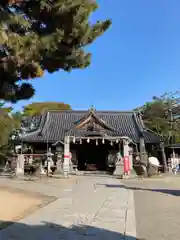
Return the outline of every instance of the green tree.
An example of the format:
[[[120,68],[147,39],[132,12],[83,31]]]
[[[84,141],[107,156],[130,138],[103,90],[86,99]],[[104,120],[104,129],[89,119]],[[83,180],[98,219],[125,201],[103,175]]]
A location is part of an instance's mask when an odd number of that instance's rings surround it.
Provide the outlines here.
[[[23,80],[28,80],[42,76],[45,70],[51,73],[59,70],[63,70],[69,72],[73,69],[82,69],[90,65],[91,54],[85,52],[84,48],[105,32],[111,24],[110,20],[96,22],[95,24],[91,24],[89,19],[92,14],[98,7],[95,1],[87,0],[68,0],[64,1],[60,0],[1,0],[0,3],[0,99],[7,101],[15,102],[22,99],[28,99],[32,97],[35,91],[31,83]]]
[[[20,125],[20,121],[15,118],[14,117],[15,114],[12,114],[12,109],[10,108],[6,108],[3,103],[0,103],[0,164],[2,163],[2,159],[4,162],[4,160],[9,153],[12,148],[11,144],[9,144],[9,139],[14,128],[21,126]]]
[[[172,142],[172,139],[174,139],[173,142],[175,142],[180,141],[177,139],[180,139],[179,135],[180,129],[180,100],[179,93],[178,91],[174,93],[166,93],[159,97],[153,97],[152,101],[146,103],[142,106],[136,109],[136,111],[141,111],[143,114],[143,119],[146,126],[152,130],[166,137],[167,142]]]
[[[12,111],[5,108],[1,108],[0,111],[1,112],[0,117],[0,146],[6,145],[8,142],[8,138],[13,126],[13,121],[11,117],[10,116],[8,111]]]
[[[12,112],[13,109],[10,107],[5,107],[3,102],[0,102],[0,157],[9,147],[8,148],[9,142],[9,138],[14,130],[20,128],[22,118],[22,114],[19,112]]]
[[[152,102],[148,103],[146,103],[143,109],[143,119],[146,126],[152,130],[155,131],[160,134],[166,135],[168,131],[169,125],[168,120],[166,116],[166,104],[161,100],[153,100]]]
[[[24,107],[23,114],[24,116],[29,117],[39,115],[43,113],[44,111],[51,110],[56,110],[60,111],[67,110],[71,110],[71,106],[68,104],[67,104],[60,102],[40,102],[38,103],[33,103],[28,105]]]

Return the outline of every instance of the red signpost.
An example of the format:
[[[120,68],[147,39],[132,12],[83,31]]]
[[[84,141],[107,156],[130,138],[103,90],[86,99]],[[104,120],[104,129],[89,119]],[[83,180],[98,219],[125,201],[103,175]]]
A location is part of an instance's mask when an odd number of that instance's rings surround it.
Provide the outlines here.
[[[128,174],[130,169],[130,167],[129,156],[124,156],[124,173]]]

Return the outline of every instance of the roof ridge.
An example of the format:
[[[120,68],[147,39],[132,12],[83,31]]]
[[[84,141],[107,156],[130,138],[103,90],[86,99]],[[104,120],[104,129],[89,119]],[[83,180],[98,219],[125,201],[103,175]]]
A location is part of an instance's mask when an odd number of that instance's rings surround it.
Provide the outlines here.
[[[138,122],[138,121],[137,117],[138,119],[137,112],[134,112],[133,115],[133,119],[137,128],[138,132],[140,137],[144,137],[143,132],[143,127],[142,129]]]
[[[51,113],[87,113],[90,111],[86,110],[46,110],[41,114],[44,114],[48,112]],[[132,114],[136,111],[124,111],[104,110],[106,111],[100,110],[99,111],[97,110],[96,109],[95,113],[108,114],[123,114],[121,113],[126,114]]]

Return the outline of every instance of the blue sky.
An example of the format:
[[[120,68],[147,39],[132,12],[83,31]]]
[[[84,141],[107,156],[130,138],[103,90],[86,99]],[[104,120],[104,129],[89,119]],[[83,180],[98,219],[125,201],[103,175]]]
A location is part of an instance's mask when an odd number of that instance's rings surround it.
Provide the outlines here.
[[[110,0],[99,0],[100,9],[93,15],[92,20],[102,20],[107,18],[111,18],[113,23],[111,29],[88,48],[93,54],[91,66],[84,70],[76,70],[70,73],[65,73],[61,71],[51,74],[46,74],[43,78],[33,80],[33,84],[36,90],[36,95],[29,101],[20,101],[14,108],[19,109],[28,103],[46,101],[56,101],[68,103],[75,109],[88,109],[92,105],[99,110],[130,110],[140,105],[149,100],[155,95],[160,95],[168,91],[174,91],[179,89],[180,83],[180,16],[179,12],[180,6],[180,0],[118,0],[114,1]]]

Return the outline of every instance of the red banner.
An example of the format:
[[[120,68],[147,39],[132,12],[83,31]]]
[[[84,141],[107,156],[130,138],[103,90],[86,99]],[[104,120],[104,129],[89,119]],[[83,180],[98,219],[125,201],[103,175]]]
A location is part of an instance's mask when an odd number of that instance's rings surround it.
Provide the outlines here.
[[[130,169],[130,167],[129,156],[124,156],[124,173],[128,173]]]
[[[72,157],[72,155],[70,151],[68,154],[64,155],[64,159],[65,158],[71,159]]]

